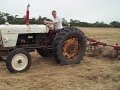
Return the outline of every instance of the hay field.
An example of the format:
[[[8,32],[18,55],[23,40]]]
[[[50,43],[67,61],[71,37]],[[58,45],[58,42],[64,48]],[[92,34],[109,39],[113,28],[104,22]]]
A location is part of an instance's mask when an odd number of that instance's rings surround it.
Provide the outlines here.
[[[79,64],[75,65],[70,65],[64,66],[66,65],[60,65],[56,63],[54,58],[44,58],[39,55],[36,53],[31,53],[32,57],[32,65],[30,69],[27,72],[14,74],[11,73],[7,70],[4,62],[0,62],[0,90],[120,90],[120,62],[119,60],[115,60],[113,61],[109,59],[100,57],[91,57],[85,56],[83,61]],[[84,33],[85,31],[86,36],[90,37],[107,42],[110,44],[115,44],[116,42],[120,44],[120,29],[110,28],[80,28]]]

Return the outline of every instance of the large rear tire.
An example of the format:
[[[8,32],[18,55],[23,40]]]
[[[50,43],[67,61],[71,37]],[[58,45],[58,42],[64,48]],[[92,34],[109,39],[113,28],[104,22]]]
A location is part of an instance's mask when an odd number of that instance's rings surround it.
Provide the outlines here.
[[[61,64],[76,64],[80,63],[81,59],[82,61],[85,54],[86,48],[86,38],[83,32],[76,28],[66,28],[64,29],[59,31],[56,35],[53,45],[53,49],[54,55],[57,60],[58,63]]]
[[[6,61],[6,65],[8,69],[11,73],[23,72],[27,70],[28,70],[31,65],[31,57],[29,53],[30,52],[28,52],[24,49],[15,49],[13,50],[9,53]]]

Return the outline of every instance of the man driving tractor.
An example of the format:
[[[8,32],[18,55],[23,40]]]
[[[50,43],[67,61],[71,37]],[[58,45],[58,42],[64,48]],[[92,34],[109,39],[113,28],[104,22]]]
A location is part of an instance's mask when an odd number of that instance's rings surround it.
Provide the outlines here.
[[[48,24],[48,26],[50,29],[51,30],[59,30],[63,29],[62,23],[62,19],[61,18],[57,16],[57,12],[56,11],[52,11],[52,15],[54,19],[55,20],[51,21],[44,20],[44,22],[47,26]]]

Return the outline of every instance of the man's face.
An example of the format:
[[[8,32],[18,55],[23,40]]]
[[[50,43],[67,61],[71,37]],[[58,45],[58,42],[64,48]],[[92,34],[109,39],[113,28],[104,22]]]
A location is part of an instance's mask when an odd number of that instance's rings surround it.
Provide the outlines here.
[[[56,12],[52,12],[52,15],[55,19],[57,14]]]

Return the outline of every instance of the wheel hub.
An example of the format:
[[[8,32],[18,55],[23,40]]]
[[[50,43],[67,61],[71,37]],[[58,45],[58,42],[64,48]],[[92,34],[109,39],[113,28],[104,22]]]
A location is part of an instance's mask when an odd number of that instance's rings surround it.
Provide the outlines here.
[[[77,38],[70,38],[66,41],[65,42],[63,46],[63,55],[68,58],[71,59],[75,58],[77,55],[80,49],[80,43],[79,43]]]
[[[17,54],[12,58],[12,66],[15,70],[20,71],[24,69],[24,67],[25,69],[28,63],[28,59],[26,55],[21,53]]]
[[[19,59],[17,62],[18,62],[18,64],[22,63],[22,60]]]

